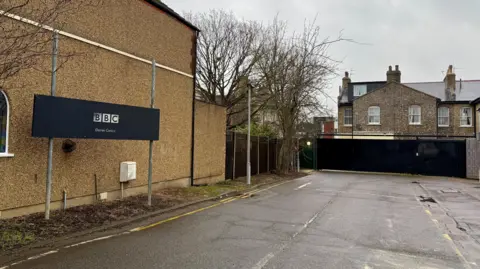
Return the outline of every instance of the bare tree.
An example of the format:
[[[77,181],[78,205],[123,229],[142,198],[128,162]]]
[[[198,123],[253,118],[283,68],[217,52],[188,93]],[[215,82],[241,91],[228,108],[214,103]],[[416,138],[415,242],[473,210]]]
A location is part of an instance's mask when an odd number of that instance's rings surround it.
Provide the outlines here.
[[[292,158],[292,153],[295,148],[294,139],[296,135],[296,125],[309,114],[316,113],[324,113],[328,110],[325,104],[325,91],[329,77],[336,72],[337,62],[329,57],[328,49],[331,44],[344,40],[341,36],[334,39],[321,37],[320,27],[314,23],[305,25],[304,31],[298,34],[288,35],[287,31],[286,22],[275,19],[273,23],[268,29],[261,57],[257,64],[258,72],[262,86],[269,91],[271,99],[270,103],[274,106],[278,114],[280,130],[283,136],[283,141],[277,161],[277,170],[284,173],[288,171]]]
[[[47,26],[61,28],[61,20],[62,16],[70,15],[76,12],[83,6],[100,4],[101,0],[4,0],[0,2],[0,88],[10,78],[18,74],[20,71],[31,68],[40,68],[39,63],[46,57],[50,57],[53,34],[51,30],[40,26]],[[60,62],[59,67],[76,53],[69,51],[62,51],[59,56]],[[37,26],[20,22],[22,18],[37,22]]]
[[[247,104],[246,99],[247,87],[252,87],[247,78],[252,77],[255,65],[261,57],[262,37],[263,27],[256,22],[239,20],[233,14],[223,11],[213,10],[206,13],[194,14],[189,14],[185,16],[202,30],[198,38],[197,61],[197,72],[196,91],[197,97],[205,101],[226,106],[227,110],[227,127],[233,128],[246,122],[247,118]],[[252,98],[254,104],[253,115],[261,108],[266,99],[260,96],[254,89]]]

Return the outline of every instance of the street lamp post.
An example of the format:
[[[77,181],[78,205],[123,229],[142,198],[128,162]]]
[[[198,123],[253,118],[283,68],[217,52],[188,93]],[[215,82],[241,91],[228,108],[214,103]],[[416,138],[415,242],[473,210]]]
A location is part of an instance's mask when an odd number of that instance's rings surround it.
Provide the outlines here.
[[[247,184],[250,185],[251,183],[251,165],[250,156],[251,142],[250,138],[251,128],[251,87],[248,83],[247,85],[248,105],[248,118],[247,137]]]

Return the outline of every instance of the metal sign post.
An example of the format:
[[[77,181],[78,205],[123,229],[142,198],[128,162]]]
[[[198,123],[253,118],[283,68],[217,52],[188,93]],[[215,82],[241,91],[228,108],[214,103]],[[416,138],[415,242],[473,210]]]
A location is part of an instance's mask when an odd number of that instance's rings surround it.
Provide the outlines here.
[[[52,169],[53,147],[53,138],[49,136],[48,160],[47,168],[46,189],[45,213],[45,218],[47,221],[50,217],[50,203],[51,199],[52,177]],[[56,80],[58,49],[58,32],[54,31],[53,41],[52,58],[52,64],[51,87],[51,95],[55,97],[56,87]]]
[[[148,179],[148,206],[152,206],[152,175],[153,157],[152,159],[153,151],[153,140],[149,140],[149,158]],[[154,108],[155,91],[156,77],[156,64],[155,60],[152,60],[152,76],[151,97],[151,103],[149,107]]]
[[[247,85],[248,97],[248,118],[247,145],[247,184],[250,185],[251,183],[251,170],[250,155],[251,143],[250,139],[251,123],[251,90],[249,85]]]

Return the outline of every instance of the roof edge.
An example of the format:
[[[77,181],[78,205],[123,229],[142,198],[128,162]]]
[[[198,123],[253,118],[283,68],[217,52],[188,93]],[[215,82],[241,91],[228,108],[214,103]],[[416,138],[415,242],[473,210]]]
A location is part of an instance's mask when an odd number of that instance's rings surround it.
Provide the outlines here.
[[[472,102],[474,101],[464,100],[452,100],[450,101],[440,101],[440,104],[473,104]]]
[[[201,32],[200,31],[196,26],[195,26],[180,15],[177,13],[172,9],[165,4],[158,0],[144,0],[148,3],[154,6],[171,16],[179,21],[191,29],[195,31]]]
[[[470,102],[470,104],[476,104],[480,103],[480,97],[479,97],[475,99]]]
[[[338,103],[338,107],[349,106],[353,106],[353,102],[345,102],[341,103]]]
[[[356,98],[354,101],[355,101],[364,97],[381,89],[383,89],[392,84],[396,84],[407,88],[414,91],[425,95],[433,98],[437,100],[438,101],[442,100],[441,99],[437,97],[427,93],[414,88],[408,86],[402,83],[391,81],[392,82],[388,82],[384,85],[376,89]]]

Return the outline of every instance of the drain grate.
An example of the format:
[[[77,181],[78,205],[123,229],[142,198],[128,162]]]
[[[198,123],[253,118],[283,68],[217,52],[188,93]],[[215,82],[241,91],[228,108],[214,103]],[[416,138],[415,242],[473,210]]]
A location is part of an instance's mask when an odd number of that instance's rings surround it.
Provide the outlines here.
[[[424,202],[437,203],[432,197],[429,197],[419,196],[420,200],[420,202]]]
[[[448,189],[444,190],[441,190],[442,193],[459,193],[459,191],[454,189]]]

